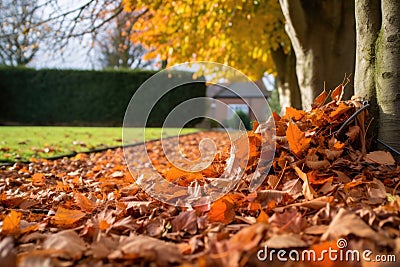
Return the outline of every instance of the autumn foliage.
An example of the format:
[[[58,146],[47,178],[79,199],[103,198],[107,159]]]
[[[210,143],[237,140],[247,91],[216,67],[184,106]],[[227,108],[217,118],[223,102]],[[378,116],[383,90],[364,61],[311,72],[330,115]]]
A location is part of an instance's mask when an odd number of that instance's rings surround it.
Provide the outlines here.
[[[135,173],[129,173],[121,149],[111,150],[102,153],[80,154],[74,157],[55,160],[33,160],[28,164],[17,163],[10,167],[0,167],[1,234],[0,249],[1,261],[14,265],[28,266],[38,262],[56,265],[85,265],[142,266],[152,262],[156,266],[184,265],[189,266],[258,266],[266,263],[257,259],[257,252],[264,248],[302,251],[310,248],[318,254],[327,249],[339,249],[337,241],[343,237],[347,243],[343,250],[372,250],[372,257],[378,254],[398,254],[400,199],[398,189],[400,182],[400,168],[390,153],[383,151],[366,151],[370,144],[365,135],[369,121],[366,109],[351,119],[354,113],[362,107],[362,103],[356,100],[341,101],[343,86],[339,86],[331,95],[324,91],[314,102],[313,108],[307,112],[289,108],[283,117],[274,114],[276,133],[275,139],[276,151],[268,173],[254,167],[264,156],[261,152],[263,138],[269,138],[264,124],[255,124],[255,129],[247,135],[250,147],[245,175],[231,192],[214,202],[200,206],[183,208],[167,205],[150,197],[134,183],[150,167],[143,164],[145,156],[138,147],[130,147]],[[207,137],[213,139],[217,146],[218,151],[211,165],[203,171],[187,172],[173,166],[165,159],[160,140],[146,143],[146,149],[155,168],[166,180],[188,186],[197,181],[206,182],[208,177],[218,177],[224,170],[231,152],[229,139],[224,132],[207,132],[180,137],[181,152],[195,159],[199,157],[198,145],[201,139]],[[333,262],[326,258],[322,261],[295,262],[293,266],[354,266],[356,262]],[[264,183],[255,191],[249,191],[249,180],[255,175],[266,177]]]
[[[145,59],[160,59],[167,61],[169,66],[189,61],[210,61],[223,63],[241,71],[254,80],[260,79],[265,72],[272,73],[276,70],[271,55],[272,50],[282,49],[287,53],[290,49],[290,42],[284,30],[284,18],[277,0],[267,1],[236,1],[230,0],[217,2],[204,0],[190,1],[185,0],[173,1],[126,0],[122,1],[127,12],[142,12],[143,14],[133,26],[135,30],[131,37],[131,41],[145,46],[149,52],[145,55]]]

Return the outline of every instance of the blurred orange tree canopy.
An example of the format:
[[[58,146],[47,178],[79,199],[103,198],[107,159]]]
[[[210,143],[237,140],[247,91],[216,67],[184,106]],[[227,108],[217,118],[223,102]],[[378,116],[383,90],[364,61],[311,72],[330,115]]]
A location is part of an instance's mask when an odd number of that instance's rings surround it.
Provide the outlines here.
[[[254,80],[260,79],[265,72],[274,74],[275,67],[271,57],[271,51],[283,47],[287,53],[290,48],[290,42],[284,30],[284,20],[278,0],[274,0],[263,2],[259,0],[251,1],[243,1],[227,0],[223,1],[191,0],[168,0],[164,1],[140,0],[123,0],[124,7],[126,12],[138,11],[147,12],[134,24],[135,30],[131,38],[132,42],[137,42],[145,46],[149,52],[145,55],[145,59],[159,58],[167,62],[168,66],[189,61],[211,61],[226,64],[239,70]]]

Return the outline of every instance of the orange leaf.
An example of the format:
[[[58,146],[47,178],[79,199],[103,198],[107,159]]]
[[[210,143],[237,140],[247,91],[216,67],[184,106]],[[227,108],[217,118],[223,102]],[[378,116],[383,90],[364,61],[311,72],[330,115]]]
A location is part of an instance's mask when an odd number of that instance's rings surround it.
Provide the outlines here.
[[[22,213],[12,210],[11,211],[4,219],[2,229],[2,234],[11,235],[20,233],[20,223],[22,215]]]
[[[288,120],[292,119],[296,121],[300,120],[304,117],[306,113],[302,110],[298,110],[294,108],[290,107],[286,107],[286,110],[284,118],[287,118]]]
[[[45,184],[44,174],[40,173],[36,173],[32,175],[31,180],[33,185],[36,186],[41,186]]]
[[[343,84],[341,84],[337,86],[332,92],[331,96],[332,100],[337,101],[337,102],[340,101],[343,95]]]
[[[81,209],[82,210],[86,212],[92,212],[95,208],[94,204],[85,196],[79,193],[75,193],[74,196],[75,200],[77,204]]]
[[[108,222],[104,220],[100,220],[99,225],[99,229],[104,231],[108,229],[108,228],[112,225],[108,223]]]
[[[311,139],[312,138],[307,138],[305,137],[305,133],[300,130],[297,125],[291,122],[289,122],[289,124],[288,128],[286,132],[286,136],[291,150],[294,154],[299,155],[305,151],[309,146]]]
[[[276,112],[272,112],[272,116],[275,122],[282,120],[281,119],[281,118]]]
[[[362,181],[351,181],[353,182],[349,182],[344,185],[344,190],[347,191],[351,189],[360,185],[364,184],[364,182]]]
[[[258,222],[268,223],[269,216],[262,210],[261,211],[259,215],[256,220]]]
[[[313,108],[317,108],[323,105],[327,98],[327,93],[325,89],[324,89],[322,93],[314,99],[314,101],[312,105]]]
[[[173,166],[172,167],[172,168],[167,171],[164,175],[167,181],[172,181],[179,180],[179,185],[183,186],[187,186],[193,181],[197,180],[201,180],[204,176],[199,172],[187,172]]]
[[[225,224],[228,224],[233,221],[234,217],[235,217],[234,204],[231,200],[230,198],[225,197],[220,199],[219,199],[211,205],[210,212],[209,211],[208,217],[211,222],[221,222]]]
[[[71,210],[60,207],[59,207],[53,219],[55,224],[59,226],[69,226],[73,224],[78,221],[85,216],[85,213],[79,210]]]
[[[350,107],[344,103],[342,101],[337,108],[330,113],[330,117],[334,118],[339,116],[340,115],[344,113],[348,110],[350,109]]]
[[[252,131],[255,132],[259,125],[259,122],[255,121],[254,121],[252,125]]]

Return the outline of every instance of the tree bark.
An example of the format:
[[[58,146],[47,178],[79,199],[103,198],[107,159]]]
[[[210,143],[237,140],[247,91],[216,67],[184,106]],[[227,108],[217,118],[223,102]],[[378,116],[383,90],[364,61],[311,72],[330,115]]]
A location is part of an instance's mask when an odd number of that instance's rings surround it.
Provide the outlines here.
[[[286,20],[286,30],[291,40],[296,57],[296,70],[301,93],[303,109],[309,109],[314,99],[322,91],[325,82],[327,90],[333,89],[342,82],[345,75],[354,74],[355,50],[355,24],[354,11],[355,6],[354,1],[344,0],[280,0],[281,7]],[[346,89],[345,97],[350,97],[353,93],[352,87],[348,86]]]
[[[279,47],[277,50],[271,51],[271,55],[275,65],[277,73],[276,81],[278,90],[281,109],[281,113],[285,111],[286,107],[293,107],[299,109],[303,108],[302,107],[300,89],[298,83],[296,72],[296,58],[292,48],[288,54],[285,54],[283,48]]]
[[[377,102],[376,93],[375,68],[376,62],[376,44],[381,26],[382,17],[381,16],[381,12],[380,1],[372,0],[356,0],[356,10],[355,14],[356,22],[356,37],[357,41],[356,46],[356,63],[354,81],[355,95],[362,98],[370,101],[370,112],[374,118],[369,129],[369,133],[376,135],[379,129],[379,107]]]
[[[400,151],[400,104],[399,106],[400,97],[400,6],[396,0],[356,0],[357,53],[357,62],[355,80],[356,94],[361,97],[367,99],[371,102],[371,112],[375,122],[373,128],[372,133],[378,133],[378,137],[384,142]]]
[[[399,103],[400,99],[400,74],[399,70],[400,66],[400,6],[398,1],[394,0],[382,0],[382,26],[376,49],[376,56],[377,60],[376,64],[377,92],[377,99],[380,110],[379,123],[380,121],[379,133],[379,137],[388,144],[399,150],[400,150],[400,107]]]

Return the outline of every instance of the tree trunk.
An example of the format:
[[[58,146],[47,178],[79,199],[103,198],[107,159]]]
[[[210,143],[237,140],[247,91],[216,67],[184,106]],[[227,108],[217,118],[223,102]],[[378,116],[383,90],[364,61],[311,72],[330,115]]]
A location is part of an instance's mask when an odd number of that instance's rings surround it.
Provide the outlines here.
[[[298,83],[296,72],[296,58],[292,48],[289,54],[285,54],[283,48],[279,47],[277,50],[271,51],[272,58],[273,60],[278,74],[276,78],[277,88],[278,88],[280,104],[281,108],[281,112],[285,111],[286,107],[294,107],[298,109],[302,108],[300,89]]]
[[[371,112],[375,122],[370,132],[374,133],[378,133],[378,137],[384,142],[400,151],[400,141],[399,137],[400,127],[400,75],[399,71],[400,65],[400,6],[396,0],[356,0],[357,53],[356,61],[355,86],[355,94],[371,101]]]
[[[303,109],[309,109],[314,99],[322,90],[325,82],[327,90],[335,88],[338,84],[342,82],[345,75],[354,74],[355,50],[355,34],[354,1],[348,0],[280,0],[281,7],[286,20],[286,30],[291,40],[296,57],[296,70],[301,93]],[[350,97],[353,93],[351,81],[350,86],[346,87],[345,97]]]

